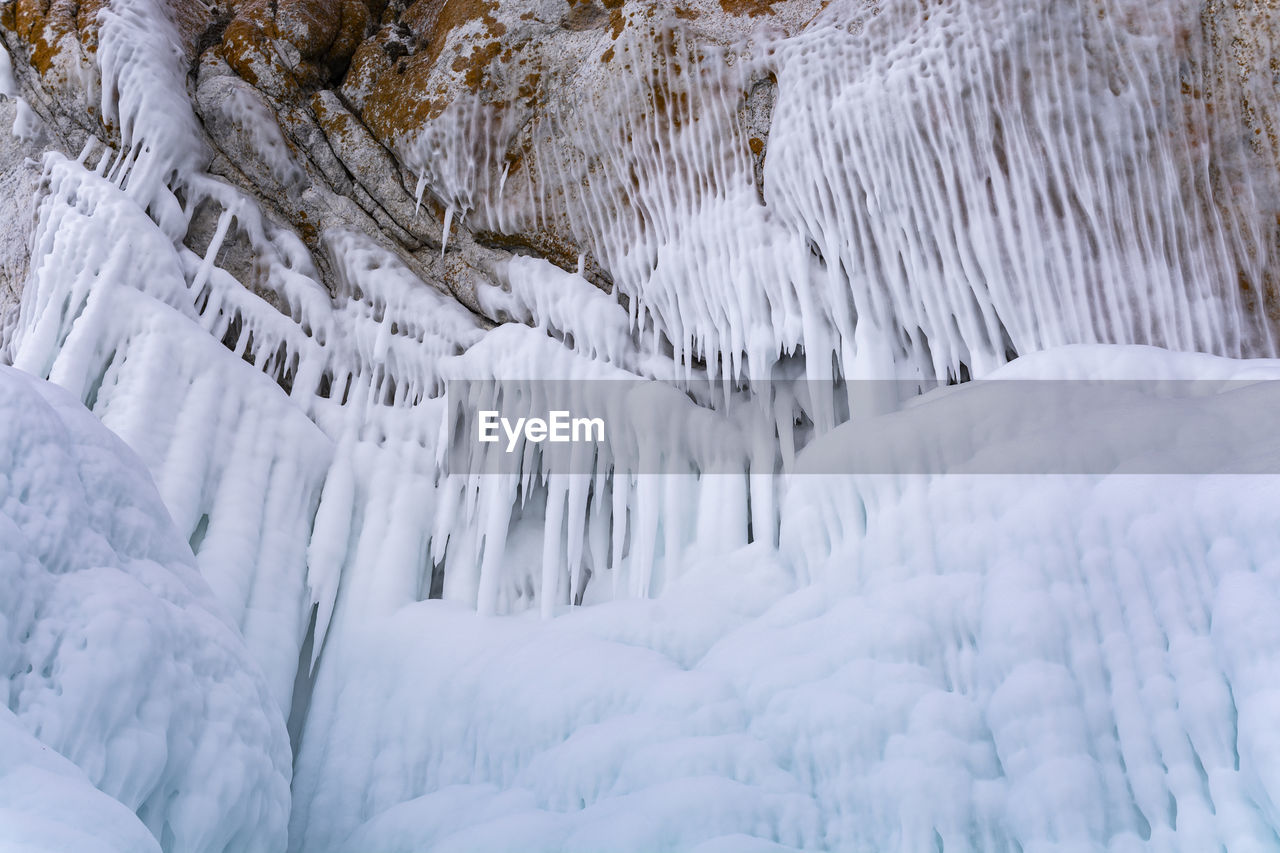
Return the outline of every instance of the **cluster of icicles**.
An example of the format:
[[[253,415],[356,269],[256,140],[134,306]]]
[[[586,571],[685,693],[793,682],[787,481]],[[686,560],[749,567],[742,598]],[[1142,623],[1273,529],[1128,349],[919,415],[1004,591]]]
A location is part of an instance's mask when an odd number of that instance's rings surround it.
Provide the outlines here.
[[[671,354],[687,377],[702,363],[711,376],[769,378],[780,361],[802,352],[806,375],[943,379],[985,374],[1017,354],[1073,343],[1136,343],[1238,356],[1274,353],[1273,333],[1258,320],[1267,298],[1275,210],[1256,178],[1276,161],[1265,147],[1268,99],[1253,91],[1273,76],[1262,49],[1248,54],[1239,33],[1266,39],[1265,28],[1236,9],[1204,16],[1186,3],[949,2],[832,4],[800,34],[726,50],[709,47],[678,27],[619,46],[615,75],[597,92],[550,106],[535,119],[525,178],[513,187],[502,156],[510,126],[470,103],[456,105],[403,146],[422,180],[450,209],[496,231],[546,226],[584,245],[626,300],[635,337]],[[776,79],[775,105],[763,170],[756,170],[739,114],[747,91]],[[467,179],[424,164],[428,149],[452,168],[471,152]]]
[[[235,613],[288,708],[297,658],[310,623],[313,661],[346,602],[364,616],[424,597],[448,597],[491,614],[656,592],[695,553],[722,553],[750,539],[776,540],[779,478],[790,454],[725,442],[671,448],[662,470],[687,473],[691,487],[601,463],[582,476],[544,470],[535,451],[518,474],[485,475],[441,469],[448,378],[644,379],[696,390],[778,378],[843,379],[918,379],[924,386],[988,372],[1017,354],[1073,342],[1146,343],[1232,355],[1271,354],[1275,344],[1244,300],[1262,291],[1266,213],[1245,181],[1226,204],[1193,131],[1234,117],[1181,95],[1178,57],[1167,42],[1187,16],[1174,2],[1135,11],[1127,5],[1035,1],[833,4],[799,35],[716,52],[675,26],[654,43],[622,46],[618,76],[602,91],[539,120],[522,186],[509,187],[503,151],[510,124],[474,105],[458,105],[404,146],[404,159],[449,212],[503,232],[543,225],[572,235],[614,282],[613,295],[538,258],[512,257],[478,301],[500,325],[492,330],[363,235],[328,233],[337,279],[327,290],[300,239],[264,220],[254,201],[200,171],[201,148],[173,32],[155,34],[163,3],[117,0],[104,15],[100,49],[104,114],[119,120],[120,151],[89,147],[77,160],[48,154],[30,281],[8,353],[14,364],[70,388],[143,455],[218,594]],[[789,449],[836,425],[848,407],[836,399],[786,400],[776,446]],[[757,168],[738,114],[745,92],[768,72],[776,78],[774,116],[762,173]],[[232,232],[251,243],[278,310],[214,262]],[[203,255],[182,245],[193,214],[211,204],[221,218]],[[693,424],[717,414],[675,393],[670,417]],[[697,477],[736,452],[741,476]],[[1204,45],[1191,45],[1189,68],[1209,67]]]

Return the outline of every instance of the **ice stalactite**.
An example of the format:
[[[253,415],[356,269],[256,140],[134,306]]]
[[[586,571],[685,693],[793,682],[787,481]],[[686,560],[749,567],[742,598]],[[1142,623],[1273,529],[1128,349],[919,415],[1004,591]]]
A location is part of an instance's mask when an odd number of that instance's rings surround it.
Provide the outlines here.
[[[325,294],[296,239],[268,228],[247,200],[205,179],[188,180],[188,205],[211,201],[224,207],[219,227],[203,257],[171,241],[119,187],[98,173],[110,159],[87,152],[85,163],[50,157],[37,244],[38,258],[15,348],[18,366],[68,387],[143,455],[210,583],[238,622],[287,713],[308,616],[316,606],[313,664],[333,619],[369,617],[435,594],[495,614],[535,607],[549,615],[566,604],[657,593],[693,554],[719,551],[746,540],[748,491],[740,476],[696,481],[699,470],[734,470],[732,442],[669,448],[670,458],[651,466],[685,470],[696,488],[690,494],[658,486],[653,473],[615,472],[604,463],[589,477],[548,476],[533,449],[525,471],[507,482],[439,471],[444,382],[451,376],[498,380],[518,375],[638,382],[644,377],[594,360],[605,353],[643,368],[637,349],[603,339],[582,312],[549,298],[566,274],[540,261],[515,259],[509,272],[512,291],[483,297],[542,316],[563,341],[518,324],[484,333],[470,313],[434,289],[422,287],[393,256],[352,233],[329,235],[338,275],[336,295]],[[261,252],[262,286],[270,288],[283,314],[211,262],[233,231],[246,236]],[[569,298],[596,303],[592,313],[625,330],[623,309],[579,278]],[[639,401],[637,410],[715,419],[672,389],[654,386],[667,402]],[[707,427],[689,427],[690,436],[713,434]]]
[[[684,560],[683,571],[655,599],[617,600],[566,612],[561,618],[484,620],[450,602],[420,602],[349,633],[318,679],[309,732],[298,765],[292,849],[353,851],[380,845],[392,850],[664,848],[701,850],[900,849],[1005,850],[1045,848],[1183,850],[1269,844],[1277,791],[1268,718],[1278,639],[1265,615],[1275,603],[1275,477],[950,476],[810,476],[796,481],[781,506],[782,540],[778,554],[760,544]],[[1072,347],[1027,357],[996,372],[995,379],[1199,376],[1233,394],[1259,392],[1227,381],[1280,378],[1277,360],[1238,361],[1138,347]],[[1011,455],[1031,441],[1059,442],[1098,418],[1080,411],[1046,431],[1035,414],[1009,423],[1000,450]],[[913,411],[947,449],[970,437],[945,428],[975,385],[923,398]],[[1118,432],[1147,406],[1175,415],[1178,404],[1157,394],[1113,414]],[[901,412],[838,428],[872,438],[901,429]],[[1242,451],[1273,459],[1278,440],[1260,424]],[[385,698],[415,714],[380,713]],[[520,549],[536,559],[536,541]],[[1163,441],[1152,453],[1179,449]]]
[[[748,524],[747,451],[731,420],[697,405],[678,390],[568,350],[543,332],[508,323],[491,332],[446,368],[457,378],[467,378],[471,396],[449,399],[449,417],[456,423],[468,412],[488,410],[532,416],[562,405],[569,411],[595,411],[618,428],[609,444],[578,446],[579,460],[546,463],[542,446],[521,440],[512,452],[522,461],[516,471],[502,465],[508,451],[499,445],[474,452],[450,478],[447,488],[462,488],[444,527],[457,530],[448,541],[445,598],[476,601],[482,613],[510,611],[538,604],[546,616],[562,604],[655,594],[698,553],[714,553],[746,543]],[[460,584],[466,592],[451,595]]]
[[[834,4],[798,35],[780,39],[763,32],[749,45],[724,54],[691,42],[678,26],[662,31],[657,43],[625,42],[614,61],[624,66],[598,94],[541,123],[535,135],[543,217],[581,238],[630,304],[637,333],[666,339],[680,363],[705,362],[725,374],[765,377],[776,359],[803,350],[810,375],[863,377],[918,376],[930,381],[982,375],[1016,354],[1075,342],[1143,343],[1229,354],[1269,354],[1274,348],[1267,319],[1269,196],[1256,191],[1230,136],[1248,117],[1231,99],[1214,110],[1191,75],[1221,74],[1222,58],[1205,44],[1194,11],[1171,3],[1140,10],[1127,3],[955,3]],[[740,113],[749,87],[767,74],[776,79],[776,102],[761,182],[756,179]]]
[[[1145,343],[1233,355],[1270,353],[1274,347],[1264,318],[1244,311],[1238,282],[1260,289],[1261,276],[1247,275],[1231,245],[1256,227],[1257,210],[1240,198],[1235,219],[1224,218],[1208,149],[1196,130],[1231,117],[1209,117],[1206,103],[1183,95],[1177,56],[1198,22],[1177,4],[1109,4],[949,2],[929,5],[893,4],[857,18],[834,6],[806,32],[777,46],[778,98],[765,173],[765,199],[790,228],[806,235],[824,260],[823,290],[850,302],[848,316],[872,329],[887,357],[938,377],[958,374],[962,364],[978,377],[1017,353],[1082,342]]]
[[[297,194],[306,180],[305,172],[298,162],[298,156],[284,137],[276,117],[262,95],[246,82],[238,81],[226,83],[226,89],[217,99],[215,109],[220,120],[227,123],[233,131],[265,166],[270,179],[289,193]]]
[[[17,97],[17,87],[13,73],[12,60],[8,52],[4,47],[0,45],[0,97],[11,98]]]
[[[480,290],[476,295],[481,308],[487,315],[509,322],[519,322],[554,334],[568,347],[592,360],[604,362],[634,373],[640,373],[641,351],[633,340],[628,315],[616,297],[601,291],[577,273],[568,273],[541,259],[516,256],[507,263],[503,271],[506,289],[493,287]]]
[[[535,452],[516,481],[466,485],[438,478],[440,398],[447,369],[494,376],[506,346],[520,366],[566,364],[566,376],[658,379],[677,383],[710,408],[717,395],[695,393],[722,380],[801,375],[813,379],[907,376],[930,382],[987,372],[1013,354],[1073,341],[1134,340],[1230,353],[1266,349],[1265,334],[1249,332],[1235,296],[1230,222],[1209,202],[1181,111],[1204,109],[1178,100],[1158,37],[1178,31],[1172,9],[1084,15],[1074,6],[976,7],[954,1],[925,12],[910,6],[833,8],[791,39],[762,32],[753,44],[720,53],[696,42],[679,26],[659,28],[655,44],[620,43],[619,71],[599,93],[532,130],[541,217],[580,237],[615,287],[609,295],[541,260],[515,257],[496,272],[506,287],[477,293],[486,312],[549,332],[484,331],[465,309],[416,280],[394,256],[353,233],[327,235],[338,291],[327,294],[301,241],[265,220],[253,201],[198,171],[201,154],[171,40],[140,38],[144,6],[123,3],[103,20],[104,115],[120,124],[123,153],[49,165],[35,272],[14,353],[22,367],[71,387],[145,455],[172,506],[233,612],[253,613],[258,569],[270,558],[297,594],[295,609],[332,611],[342,576],[354,570],[363,506],[347,507],[348,543],[326,532],[316,579],[301,542],[321,505],[333,454],[399,452],[418,460],[403,467],[434,496],[404,535],[417,578],[397,586],[501,611],[658,590],[699,536],[672,520],[682,512],[641,479],[614,490],[610,472],[586,490],[544,477]],[[477,101],[457,103],[403,146],[402,157],[445,206],[479,215],[498,231],[522,202],[503,197],[500,168],[511,126]],[[770,538],[777,525],[771,474],[790,463],[772,450],[744,454],[748,512],[734,508],[731,539]],[[137,301],[183,322],[224,343],[238,359],[175,359],[151,327],[104,318]],[[224,471],[175,435],[199,420],[208,447],[254,447],[280,481],[301,483],[296,501],[270,498],[285,486]],[[200,402],[162,419],[142,388],[217,386],[252,369],[273,379],[279,391],[256,376],[248,402]],[[739,115],[748,86],[767,71],[778,78],[771,139],[760,182]],[[847,407],[834,400],[770,401],[800,415],[800,430],[779,416],[779,439],[789,448],[833,427]],[[247,239],[276,310],[215,264],[224,241]],[[255,504],[283,514],[281,539],[225,508],[221,482],[254,482]],[[192,211],[204,203],[222,212],[211,244],[200,255],[179,244]],[[372,463],[336,494],[397,502],[398,486],[371,487]],[[543,554],[523,569],[508,568],[508,536]],[[688,448],[682,465],[694,476],[718,464],[708,449]],[[262,638],[254,648],[276,649],[279,691],[285,691],[289,645]],[[636,572],[602,584],[606,565]],[[257,425],[240,411],[280,410]],[[550,144],[562,130],[572,156]],[[276,622],[295,634],[301,615]]]
[[[428,189],[445,208],[446,213],[442,238],[442,252],[446,248],[452,221],[473,215],[477,226],[501,230],[508,224],[503,220],[506,148],[514,131],[511,112],[494,109],[473,97],[456,100],[413,135],[402,140],[399,146],[399,157],[404,166],[419,176],[415,191],[419,207]]]
[[[207,152],[185,87],[186,63],[171,16],[150,0],[114,0],[101,10],[97,64],[101,74],[101,119],[119,134],[119,154],[109,173],[142,208],[146,209],[167,236],[179,241],[188,225],[173,191],[185,177],[197,173],[207,162]]]
[[[614,378],[653,378],[683,385],[800,374],[811,379],[917,376],[926,384],[990,371],[1012,354],[1075,341],[1151,341],[1227,353],[1266,350],[1266,334],[1246,327],[1230,247],[1244,220],[1225,220],[1183,113],[1206,120],[1194,100],[1184,103],[1160,39],[1179,33],[1179,11],[1117,7],[1086,16],[1077,6],[842,6],[823,13],[806,31],[786,39],[762,32],[753,44],[714,52],[677,26],[657,29],[657,42],[619,44],[620,68],[593,100],[584,101],[532,130],[541,219],[565,227],[613,281],[614,293],[592,290],[583,276],[513,257],[497,272],[506,290],[480,290],[487,312],[543,330],[485,332],[463,308],[417,281],[393,255],[350,233],[326,236],[338,292],[329,295],[298,238],[267,222],[252,201],[199,171],[201,152],[171,34],[143,31],[149,5],[114,4],[103,20],[103,115],[120,127],[121,154],[49,161],[37,263],[14,353],[22,367],[78,392],[148,459],[181,525],[213,573],[213,563],[238,566],[212,582],[234,612],[253,613],[257,568],[271,558],[298,594],[296,608],[333,609],[350,546],[326,534],[324,580],[311,580],[304,548],[274,542],[220,499],[220,482],[254,482],[254,503],[288,518],[280,542],[306,541],[336,449],[404,441],[405,469],[438,487],[439,413],[446,363],[492,376],[499,346],[531,365],[609,363]],[[493,485],[493,494],[445,482],[437,510],[409,520],[418,581],[404,584],[497,611],[612,594],[653,594],[670,571],[597,585],[603,566],[673,560],[697,539],[677,528],[663,499],[641,480],[621,490],[568,488],[539,472],[536,454],[516,482]],[[502,196],[503,152],[513,128],[480,103],[467,100],[448,109],[401,148],[409,165],[446,207],[474,212],[499,231],[521,208]],[[746,90],[763,73],[778,79],[772,134],[761,183],[739,116]],[[176,435],[200,421],[207,447],[253,447],[297,499],[274,499],[274,481],[218,471],[220,454],[196,454]],[[773,488],[764,478],[787,463],[769,453],[747,453],[748,514],[731,513],[764,540],[777,528]],[[215,263],[223,242],[246,239],[277,308],[249,291]],[[799,431],[778,419],[783,446],[830,429],[846,409],[835,400],[774,401],[801,410]],[[158,326],[196,327],[240,358],[174,358]],[[149,388],[247,386],[215,407],[198,393],[159,418]],[[194,210],[205,203],[221,211],[211,245],[198,255],[179,243]],[[507,536],[540,541],[546,569],[504,570]],[[600,521],[564,528],[589,496]],[[686,448],[690,473],[707,470],[703,449]],[[258,425],[241,411],[277,411]],[[570,155],[550,144],[562,130]],[[148,305],[120,321],[126,303]]]
[[[786,232],[757,198],[751,155],[737,113],[754,58],[696,44],[681,28],[663,28],[655,44],[634,40],[623,44],[613,61],[623,68],[601,92],[540,123],[534,132],[541,188],[540,215],[582,239],[630,305],[632,324],[653,350],[669,345],[677,362],[690,370],[694,362],[706,362],[712,376],[767,378],[775,360],[800,348],[808,330],[812,347],[826,332],[826,321],[805,298],[813,261],[798,234]],[[812,359],[817,378],[823,376],[820,354]],[[561,136],[569,141],[569,152],[559,150]]]
[[[207,579],[236,621],[270,678],[276,701],[287,711],[307,608],[305,551],[316,504],[332,450],[331,442],[276,386],[279,343],[265,329],[273,315],[258,298],[212,274],[202,286],[203,306],[217,313],[229,301],[209,296],[219,284],[245,308],[258,301],[257,322],[239,323],[242,333],[230,353],[221,343],[228,329],[203,327],[186,275],[199,282],[199,259],[165,235],[123,189],[80,163],[50,155],[45,178],[48,187],[35,237],[35,257],[20,326],[15,337],[15,365],[70,389],[146,460],[178,528],[187,536]],[[259,346],[250,352],[244,342],[257,332]],[[237,355],[258,363],[256,372]],[[278,375],[287,375],[287,364],[279,364]]]

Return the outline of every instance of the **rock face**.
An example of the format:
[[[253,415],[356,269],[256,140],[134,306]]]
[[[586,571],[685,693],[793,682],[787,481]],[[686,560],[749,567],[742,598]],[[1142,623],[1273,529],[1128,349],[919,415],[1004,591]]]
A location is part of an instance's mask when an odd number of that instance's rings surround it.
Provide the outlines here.
[[[827,8],[829,0],[690,0],[672,5],[648,0],[550,0],[507,5],[487,0],[182,0],[171,4],[190,71],[189,85],[210,153],[209,170],[255,198],[272,220],[303,237],[327,283],[336,275],[321,238],[332,226],[358,230],[393,248],[421,278],[445,287],[475,311],[474,283],[492,278],[492,264],[512,251],[537,254],[571,270],[582,256],[588,278],[607,289],[612,279],[569,210],[577,173],[593,165],[565,131],[599,109],[616,108],[620,80],[639,76],[655,113],[688,108],[687,93],[664,100],[664,86],[686,86],[702,55],[679,62],[677,42],[744,60],[731,81],[742,143],[755,163],[755,184],[761,190],[774,91],[773,70],[757,54],[766,40],[799,32]],[[1191,128],[1191,138],[1210,149],[1215,196],[1230,200],[1241,185],[1279,190],[1275,105],[1277,12],[1239,0],[1209,0],[1197,15],[1201,30],[1171,33],[1170,47],[1180,53],[1184,95],[1230,120]],[[99,115],[95,58],[102,1],[12,0],[3,6],[0,35],[15,60],[17,87],[64,149],[74,154],[90,135],[112,141],[118,129]],[[1276,226],[1239,245],[1241,287],[1256,307],[1275,302]],[[234,234],[220,260],[252,287],[254,276],[247,256],[236,259]],[[196,241],[209,237],[216,215],[196,213],[191,236]],[[883,4],[851,0],[843,5],[875,16]],[[1280,214],[1280,203],[1265,197],[1259,205]]]
[[[755,30],[798,30],[820,10],[817,0],[746,4],[629,2],[540,2],[512,4],[458,0],[248,0],[226,3],[183,0],[172,5],[190,72],[189,84],[211,154],[209,170],[254,197],[275,221],[302,236],[328,281],[334,274],[321,237],[328,227],[357,229],[391,246],[426,281],[441,282],[474,310],[473,282],[513,248],[542,254],[571,269],[588,249],[560,223],[533,215],[529,207],[549,189],[537,179],[536,124],[573,108],[586,97],[608,97],[608,81],[637,62],[653,62],[625,44],[661,43],[659,34],[674,26],[690,29],[705,44],[742,44]],[[20,1],[5,4],[0,33],[16,61],[18,87],[66,151],[75,153],[91,135],[110,142],[117,131],[110,121],[98,121],[94,61],[100,3]],[[503,229],[483,213],[470,222],[462,215],[487,201],[457,191],[459,183],[489,189],[503,179],[518,204],[506,213]],[[756,156],[762,155],[768,120],[768,76],[761,71],[757,96],[743,110]],[[212,219],[196,215],[191,236],[197,241],[211,234]],[[230,259],[231,271],[252,282],[248,261]],[[425,129],[437,130],[427,151],[414,148]],[[607,286],[608,275],[587,258],[593,280]],[[472,154],[485,150],[476,175]],[[543,155],[565,156],[562,143]]]

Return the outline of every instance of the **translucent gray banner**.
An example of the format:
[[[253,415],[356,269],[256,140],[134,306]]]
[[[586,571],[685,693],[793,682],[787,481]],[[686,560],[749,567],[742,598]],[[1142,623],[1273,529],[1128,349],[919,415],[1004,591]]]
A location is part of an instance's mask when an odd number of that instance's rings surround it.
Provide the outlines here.
[[[709,474],[1137,474],[1280,473],[1280,380],[987,380],[928,390],[911,381],[773,381],[734,387],[700,385],[684,388],[653,381],[454,380],[447,383],[448,473],[542,475]]]

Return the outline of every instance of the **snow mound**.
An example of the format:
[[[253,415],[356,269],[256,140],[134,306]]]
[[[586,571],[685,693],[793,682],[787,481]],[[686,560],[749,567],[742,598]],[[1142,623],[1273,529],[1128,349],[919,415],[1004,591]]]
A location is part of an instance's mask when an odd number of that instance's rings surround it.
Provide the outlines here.
[[[20,850],[181,851],[195,853],[281,850],[289,806],[290,754],[282,715],[240,638],[196,570],[193,554],[175,529],[141,461],[66,392],[9,368],[0,367],[0,587],[0,670],[7,674],[7,705],[0,714],[0,812],[22,813],[22,821],[0,820],[0,845]]]

